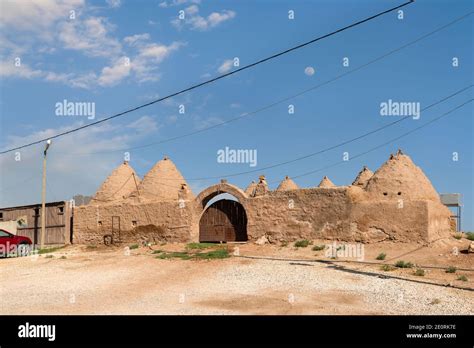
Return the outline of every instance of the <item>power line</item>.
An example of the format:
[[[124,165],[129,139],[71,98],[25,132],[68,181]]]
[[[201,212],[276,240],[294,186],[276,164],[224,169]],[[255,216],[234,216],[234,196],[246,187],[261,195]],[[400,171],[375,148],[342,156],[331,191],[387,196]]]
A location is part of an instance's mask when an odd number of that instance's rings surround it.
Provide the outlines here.
[[[390,127],[403,121],[411,118],[410,116],[406,116],[390,123],[377,128],[358,136],[339,143],[337,144],[312,153],[293,159],[252,170],[224,175],[204,178],[207,179],[214,179],[231,177],[238,176],[251,173],[260,172],[260,171],[277,167],[292,163],[318,155],[340,147],[364,138],[368,136],[376,133],[382,130]],[[421,111],[427,110],[465,91],[474,85],[470,85],[459,90],[454,93],[435,102],[421,109]],[[198,178],[194,180],[204,179],[202,178]]]
[[[446,116],[459,109],[465,105],[472,102],[474,99],[469,99],[469,100],[448,111],[424,124],[409,131],[399,136],[381,144],[374,147],[366,151],[351,157],[346,161],[343,160],[321,168],[300,174],[301,175],[292,176],[292,178],[298,178],[306,176],[334,167],[343,163],[347,163],[350,161],[363,156],[367,154],[385,146],[393,142],[409,135],[437,121]],[[275,181],[269,183],[279,183]]]
[[[212,83],[229,76],[248,69],[299,49],[352,28],[396,10],[406,6],[414,2],[414,0],[410,0],[410,1],[371,16],[324,35],[305,42],[252,63],[200,83],[195,84],[189,87],[152,101],[102,119],[58,134],[6,150],[0,151],[0,154],[4,154],[13,151],[41,143],[49,139],[53,139],[96,125],[138,110],[173,97],[180,95],[208,84]]]
[[[391,55],[416,43],[450,26],[455,24],[471,15],[474,12],[470,12],[450,22],[427,33],[399,47],[387,52],[382,55],[371,60],[355,68],[341,74],[329,80],[306,89],[257,109],[242,114],[238,116],[216,124],[191,132],[168,138],[158,141],[136,146],[118,149],[106,151],[99,151],[84,153],[69,153],[65,152],[61,154],[69,156],[84,155],[90,155],[110,153],[139,149],[162,144],[181,139],[187,137],[202,133],[209,130],[225,125],[256,114],[269,109],[307,93],[313,91],[340,79],[341,78],[356,72]]]
[[[289,160],[269,165],[256,169],[223,175],[206,177],[185,179],[188,181],[200,181],[216,179],[233,177],[258,172],[292,163],[318,155],[348,144],[364,138],[368,136],[395,125],[403,121],[412,118],[409,116],[404,116],[397,120],[352,138],[339,143],[317,151],[312,153]],[[473,87],[472,83],[471,85],[465,87],[422,108],[421,111],[425,111],[467,90]],[[176,180],[171,178],[170,178],[165,180]]]

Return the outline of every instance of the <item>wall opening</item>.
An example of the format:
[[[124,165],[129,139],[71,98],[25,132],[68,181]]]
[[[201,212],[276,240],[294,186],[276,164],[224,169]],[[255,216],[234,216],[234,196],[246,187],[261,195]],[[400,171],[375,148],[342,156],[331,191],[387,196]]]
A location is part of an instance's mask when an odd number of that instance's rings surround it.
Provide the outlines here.
[[[243,206],[236,197],[227,193],[214,195],[214,196],[206,202],[205,210],[201,217],[199,224],[199,242],[236,242],[247,241],[247,216]]]

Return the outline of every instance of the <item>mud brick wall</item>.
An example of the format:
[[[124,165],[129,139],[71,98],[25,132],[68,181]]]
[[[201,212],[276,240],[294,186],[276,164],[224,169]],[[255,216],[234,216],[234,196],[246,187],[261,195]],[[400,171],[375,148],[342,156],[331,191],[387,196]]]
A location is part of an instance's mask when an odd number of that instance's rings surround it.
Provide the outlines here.
[[[248,233],[249,239],[256,239],[264,235],[271,241],[291,241],[304,238],[309,239],[337,237],[343,239],[348,237],[348,218],[350,214],[351,202],[346,189],[342,188],[327,189],[323,188],[314,188],[280,192],[275,190],[264,196],[247,199],[245,206],[248,219]]]
[[[191,240],[190,233],[191,220],[193,213],[190,202],[184,202],[184,207],[180,207],[179,202],[166,201],[168,202],[141,203],[141,204],[126,203],[115,205],[89,205],[76,208],[74,222],[74,243],[85,244],[100,244],[104,243],[104,236],[112,234],[112,217],[116,216],[120,217],[120,237],[123,242],[134,242],[187,241]],[[118,228],[116,218],[114,229]]]

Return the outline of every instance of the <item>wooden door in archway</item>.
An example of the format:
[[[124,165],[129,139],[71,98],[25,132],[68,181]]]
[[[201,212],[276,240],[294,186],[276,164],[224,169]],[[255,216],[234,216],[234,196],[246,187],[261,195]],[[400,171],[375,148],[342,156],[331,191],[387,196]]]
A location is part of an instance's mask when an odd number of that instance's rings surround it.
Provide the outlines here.
[[[200,242],[219,242],[242,241],[247,241],[247,218],[244,207],[239,202],[231,200],[224,199],[215,202],[208,207],[201,218],[199,226],[199,238]]]

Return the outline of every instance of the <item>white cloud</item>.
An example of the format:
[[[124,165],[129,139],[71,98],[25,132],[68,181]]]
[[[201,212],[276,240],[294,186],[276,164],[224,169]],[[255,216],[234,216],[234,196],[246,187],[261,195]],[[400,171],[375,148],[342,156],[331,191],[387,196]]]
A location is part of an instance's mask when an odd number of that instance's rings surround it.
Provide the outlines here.
[[[93,89],[99,87],[115,86],[129,76],[139,82],[156,81],[160,78],[159,64],[184,44],[175,41],[167,45],[150,41],[150,33],[144,33],[127,36],[121,40],[116,37],[115,27],[107,18],[88,14],[92,11],[86,7],[83,0],[28,0],[29,6],[25,6],[26,1],[15,2],[11,1],[2,2],[2,7],[0,29],[4,29],[0,33],[0,77],[31,79],[35,78],[54,83],[60,83],[76,88]],[[58,71],[48,71],[35,67],[35,55],[47,54],[51,55],[60,54],[64,50],[74,51],[89,57],[100,59],[102,67],[98,70],[72,71],[65,73]],[[13,66],[15,57],[30,56],[28,63],[18,67]],[[119,6],[121,1],[108,1],[109,6]],[[130,65],[122,64],[123,57],[130,57]],[[71,10],[75,11],[75,19],[69,17]],[[79,63],[74,68],[82,67]],[[25,21],[33,23],[24,24]],[[172,5],[178,4],[172,1]],[[103,63],[104,58],[108,61]]]
[[[106,2],[109,6],[109,7],[113,8],[117,8],[121,6],[121,0],[106,0]]]
[[[47,201],[71,199],[74,194],[93,194],[101,183],[122,160],[122,152],[96,153],[110,151],[130,147],[137,142],[141,141],[152,132],[156,132],[160,128],[152,116],[143,116],[128,124],[116,124],[106,123],[53,140],[52,144],[48,153],[48,180]],[[7,206],[33,203],[37,203],[41,194],[41,175],[42,145],[28,148],[21,150],[21,161],[15,161],[14,156],[0,156],[1,177],[0,184],[0,206]],[[42,138],[46,138],[84,124],[76,120],[69,125],[56,128],[49,128],[27,134],[7,137],[8,146],[13,147]],[[87,155],[78,155],[78,153],[94,153]]]
[[[126,37],[122,40],[126,43],[132,46],[136,45],[139,43],[150,39],[150,37],[149,33],[145,33],[141,34],[138,34]]]
[[[79,11],[84,5],[84,0],[39,0],[17,1],[5,0],[1,2],[0,23],[0,27],[9,28],[15,28],[16,30],[33,31],[37,33],[41,30],[46,30],[58,21],[68,19],[71,11]]]
[[[127,125],[127,127],[133,129],[139,133],[142,134],[152,133],[158,131],[159,127],[156,121],[153,117],[146,115]]]
[[[229,60],[226,60],[221,64],[217,70],[219,73],[223,74],[228,72],[232,69],[233,65],[233,60],[231,59],[227,59]]]
[[[176,18],[171,21],[172,25],[179,29],[186,27],[188,27],[192,30],[205,31],[215,27],[224,22],[234,18],[236,16],[236,12],[229,10],[224,10],[220,12],[213,12],[206,17],[201,16],[199,13],[199,7],[196,5],[192,5],[184,9],[185,13],[185,18],[183,19]]]
[[[24,63],[19,66],[15,66],[14,60],[13,58],[8,61],[0,61],[0,76],[5,77],[18,77],[22,78],[29,79],[42,76],[43,72],[40,70],[33,69]]]
[[[178,42],[174,42],[169,45],[165,45],[154,43],[145,44],[140,46],[138,54],[135,58],[132,59],[131,68],[136,75],[139,82],[153,81],[157,81],[160,76],[157,64],[161,63],[166,58],[173,52],[179,49],[185,43]]]
[[[208,16],[207,21],[210,27],[214,27],[225,21],[229,20],[235,17],[235,12],[233,11],[225,10],[221,13],[215,12],[212,13]]]
[[[163,2],[159,3],[159,7],[164,8],[172,7],[177,6],[183,5],[187,3],[189,3],[200,4],[201,0],[173,0],[171,1],[161,1]]]
[[[199,130],[210,127],[214,125],[222,123],[223,121],[222,119],[218,117],[211,116],[206,118],[196,117],[194,120],[194,125],[197,130]]]
[[[123,56],[115,61],[113,65],[109,67],[104,67],[101,74],[98,79],[99,85],[104,86],[111,86],[115,85],[121,81],[125,77],[129,76],[131,68],[130,65],[130,60],[127,56]]]
[[[77,20],[65,22],[60,26],[59,40],[63,43],[66,49],[82,51],[85,55],[92,56],[115,56],[121,53],[121,45],[119,41],[108,34],[115,28],[103,17],[89,17],[83,21]]]

